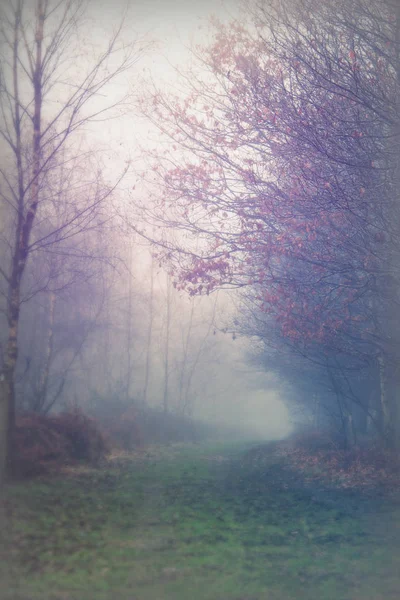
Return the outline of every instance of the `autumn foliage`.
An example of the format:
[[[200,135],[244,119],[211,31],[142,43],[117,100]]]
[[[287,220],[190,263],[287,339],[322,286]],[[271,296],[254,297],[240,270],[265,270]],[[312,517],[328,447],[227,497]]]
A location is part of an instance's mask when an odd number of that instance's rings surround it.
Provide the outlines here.
[[[159,258],[167,263],[177,288],[204,295],[222,287],[250,290],[253,305],[269,322],[262,334],[267,342],[318,363],[328,373],[332,395],[340,398],[341,405],[335,408],[338,422],[350,418],[354,402],[368,412],[369,401],[359,383],[359,373],[369,380],[367,387],[379,389],[369,408],[378,413],[382,436],[393,445],[400,436],[400,423],[395,423],[398,400],[400,332],[398,314],[400,279],[400,217],[397,194],[399,183],[398,159],[400,76],[398,43],[400,27],[400,15],[395,3],[373,0],[339,1],[295,0],[288,2],[247,2],[245,15],[229,24],[214,21],[210,44],[193,49],[198,61],[184,77],[185,92],[173,95],[156,88],[141,104],[142,111],[159,129],[165,143],[149,152],[149,168],[142,177],[149,182],[149,196],[141,209],[148,222],[158,225]],[[340,388],[344,379],[349,385],[345,396]]]
[[[154,168],[162,178],[162,192],[156,211],[172,215],[172,221],[185,223],[185,228],[197,233],[202,241],[199,251],[180,255],[176,272],[177,286],[194,293],[208,293],[221,286],[257,287],[259,305],[278,322],[284,336],[308,344],[316,341],[344,345],[351,336],[367,338],[374,333],[369,329],[364,296],[360,297],[359,290],[369,286],[370,272],[377,260],[376,235],[383,235],[380,215],[374,214],[374,226],[365,223],[366,206],[374,201],[377,180],[370,158],[375,119],[373,113],[352,100],[356,83],[350,58],[343,55],[340,72],[330,72],[330,93],[320,86],[330,64],[338,58],[329,54],[320,61],[316,76],[305,62],[314,60],[312,49],[295,62],[293,54],[286,58],[272,43],[265,42],[263,23],[258,21],[259,32],[252,34],[241,24],[235,23],[229,27],[216,24],[214,43],[204,53],[214,79],[201,94],[201,81],[193,77],[192,88],[185,101],[155,96],[154,113],[177,145],[178,150]],[[342,94],[343,78],[347,84],[347,94]]]
[[[282,444],[279,453],[294,470],[302,473],[308,483],[319,483],[345,489],[378,490],[385,493],[400,489],[400,462],[398,458],[392,451],[383,448],[380,444],[366,440],[358,446],[346,449],[328,434],[315,431],[295,436],[287,443]]]

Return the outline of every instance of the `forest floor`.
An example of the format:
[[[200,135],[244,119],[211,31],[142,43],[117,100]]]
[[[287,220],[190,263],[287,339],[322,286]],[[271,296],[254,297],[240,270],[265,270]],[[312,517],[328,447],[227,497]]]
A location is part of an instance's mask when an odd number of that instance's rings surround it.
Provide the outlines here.
[[[0,567],[2,600],[374,600],[400,598],[400,503],[397,499],[375,491],[336,488],[308,479],[304,473],[292,468],[276,442],[265,445],[237,443],[193,446],[178,445],[112,457],[100,470],[81,467],[68,469],[57,477],[12,484],[8,489],[8,546],[3,548]]]

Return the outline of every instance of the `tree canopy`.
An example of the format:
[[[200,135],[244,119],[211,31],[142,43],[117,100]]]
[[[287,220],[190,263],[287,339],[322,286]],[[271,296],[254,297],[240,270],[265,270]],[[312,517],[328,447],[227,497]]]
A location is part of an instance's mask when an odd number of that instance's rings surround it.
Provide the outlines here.
[[[319,353],[360,367],[379,363],[384,431],[393,442],[393,418],[397,404],[394,391],[397,384],[399,328],[396,314],[399,298],[399,208],[398,204],[399,84],[399,7],[383,0],[332,3],[327,1],[299,0],[288,3],[252,1],[246,5],[247,20],[224,25],[215,20],[213,39],[207,47],[196,47],[197,64],[184,78],[185,90],[172,96],[157,89],[142,104],[142,110],[169,140],[168,150],[150,152],[151,184],[159,186],[145,212],[160,225],[162,254],[170,263],[178,287],[193,293],[209,293],[220,287],[251,288],[253,301],[268,317],[274,331],[305,355]]]

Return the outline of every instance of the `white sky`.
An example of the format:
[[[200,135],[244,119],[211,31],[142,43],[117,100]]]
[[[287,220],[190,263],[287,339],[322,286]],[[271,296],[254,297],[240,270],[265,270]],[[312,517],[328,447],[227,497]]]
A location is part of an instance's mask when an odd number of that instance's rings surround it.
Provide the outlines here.
[[[172,86],[176,76],[174,66],[183,67],[190,59],[190,52],[188,48],[193,41],[199,43],[206,40],[209,29],[208,21],[211,16],[216,16],[223,21],[229,21],[237,15],[240,0],[92,0],[88,13],[91,31],[87,34],[90,38],[98,40],[100,45],[108,39],[125,13],[124,38],[128,43],[135,39],[154,41],[154,48],[141,58],[132,72],[125,75],[125,85],[134,93],[140,91],[140,85],[135,90],[135,78],[149,77],[157,84],[164,83]],[[127,154],[134,156],[137,142],[145,143],[149,125],[144,125],[133,113],[121,119],[104,124],[101,138],[116,144],[116,151],[122,150],[122,155]],[[124,83],[122,79],[113,84],[113,88],[108,90],[108,94],[123,95]],[[98,129],[94,133],[99,136]]]
[[[127,6],[127,21],[130,28],[140,34],[149,33],[170,47],[170,51],[180,47],[181,42],[186,40],[204,24],[204,20],[213,14],[223,19],[228,19],[235,14],[238,4],[238,0],[97,0],[93,5],[97,20],[107,24],[113,21],[116,22]]]

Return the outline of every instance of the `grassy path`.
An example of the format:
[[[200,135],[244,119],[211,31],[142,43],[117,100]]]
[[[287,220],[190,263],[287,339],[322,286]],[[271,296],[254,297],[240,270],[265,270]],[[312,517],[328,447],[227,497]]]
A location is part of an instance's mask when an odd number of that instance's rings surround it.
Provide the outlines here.
[[[0,597],[5,600],[264,600],[397,600],[400,596],[400,508],[395,504],[338,493],[334,495],[306,488],[295,474],[289,472],[272,448],[261,459],[242,444],[232,446],[178,447],[149,452],[147,456],[117,459],[103,470],[79,469],[63,478],[30,482],[10,487],[8,495],[13,514],[12,544],[2,556]]]

